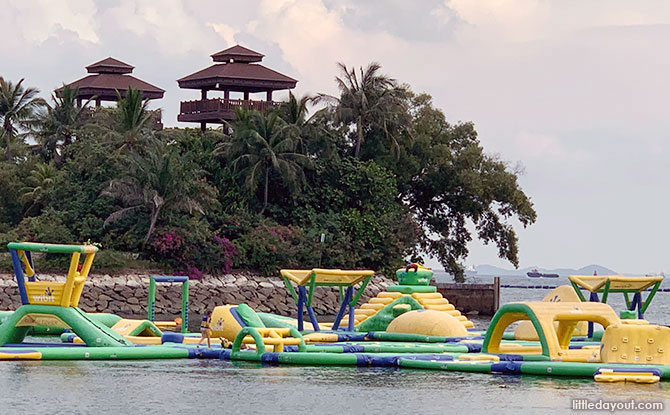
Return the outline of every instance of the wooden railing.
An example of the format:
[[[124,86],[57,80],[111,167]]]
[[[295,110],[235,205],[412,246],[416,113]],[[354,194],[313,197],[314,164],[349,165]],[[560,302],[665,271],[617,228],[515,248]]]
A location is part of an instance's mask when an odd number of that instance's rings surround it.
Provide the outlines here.
[[[244,100],[242,99],[231,99],[227,100],[220,98],[215,99],[199,100],[181,102],[180,107],[180,114],[187,114],[213,113],[228,112],[233,112],[237,108],[243,107],[260,111],[263,111],[278,104],[278,103],[271,101]]]

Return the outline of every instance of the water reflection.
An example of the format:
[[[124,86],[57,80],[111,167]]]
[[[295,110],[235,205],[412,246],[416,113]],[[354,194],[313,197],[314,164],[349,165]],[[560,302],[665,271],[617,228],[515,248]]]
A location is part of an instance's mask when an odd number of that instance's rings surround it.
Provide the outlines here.
[[[216,413],[295,413],[300,412],[323,413],[394,413],[411,411],[424,414],[465,413],[489,412],[485,408],[495,408],[495,413],[506,414],[531,413],[562,413],[569,410],[572,398],[627,400],[670,400],[670,389],[666,384],[646,385],[598,384],[588,379],[573,379],[458,373],[423,370],[380,368],[283,366],[268,367],[256,363],[209,360],[168,360],[154,361],[0,362],[0,404],[4,408],[20,408],[27,402],[33,402],[32,413],[52,413],[56,396],[60,407],[75,408],[72,413],[107,412],[166,412],[171,413],[191,411],[195,408]]]

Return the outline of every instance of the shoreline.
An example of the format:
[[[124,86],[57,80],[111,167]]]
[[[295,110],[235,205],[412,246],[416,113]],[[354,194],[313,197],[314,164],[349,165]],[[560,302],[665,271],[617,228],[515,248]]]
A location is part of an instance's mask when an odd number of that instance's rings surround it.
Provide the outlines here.
[[[208,313],[216,306],[228,304],[246,304],[256,311],[272,313],[284,316],[296,317],[297,308],[280,277],[266,276],[247,271],[240,271],[221,275],[205,275],[201,280],[189,280],[189,314],[202,315]],[[107,312],[129,317],[146,315],[147,311],[149,276],[154,275],[143,270],[139,272],[126,271],[117,275],[97,273],[90,274],[82,295],[80,308],[87,312]],[[181,308],[181,284],[156,284],[156,315],[179,315]],[[14,310],[21,305],[14,274],[3,272],[0,276],[0,310]],[[338,290],[320,288],[314,291],[314,312],[319,316],[336,315],[339,305]],[[360,299],[359,305],[395,282],[381,275],[374,275]],[[38,278],[42,281],[54,280],[60,274],[42,275]]]

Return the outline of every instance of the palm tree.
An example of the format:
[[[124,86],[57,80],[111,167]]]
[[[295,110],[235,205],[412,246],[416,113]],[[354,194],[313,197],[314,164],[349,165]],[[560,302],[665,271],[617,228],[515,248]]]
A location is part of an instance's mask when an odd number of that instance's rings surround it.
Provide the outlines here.
[[[82,127],[85,112],[92,99],[87,100],[80,107],[77,103],[78,87],[63,86],[58,95],[52,94],[53,106],[46,104],[46,110],[40,114],[36,123],[36,130],[35,134],[41,147],[41,152],[46,160],[54,160],[60,166],[62,154],[61,149],[71,144],[75,136],[77,130]]]
[[[45,101],[43,99],[35,96],[39,93],[38,89],[30,87],[24,89],[22,85],[24,78],[15,84],[0,77],[0,117],[2,120],[2,127],[6,148],[6,159],[11,161],[11,143],[18,133],[18,129],[25,127],[32,118],[36,109],[44,105]]]
[[[309,157],[297,151],[299,140],[299,134],[295,125],[288,124],[274,112],[264,114],[257,111],[240,109],[236,114],[237,118],[233,135],[230,140],[218,146],[217,152],[225,155],[231,163],[231,169],[245,179],[245,188],[254,192],[262,183],[263,189],[263,204],[261,214],[267,209],[270,174],[274,172],[291,188],[299,188],[304,181],[304,167],[309,164]]]
[[[150,128],[154,114],[148,108],[148,100],[143,99],[141,91],[130,87],[125,92],[124,96],[117,90],[117,95],[118,99],[115,114],[115,119],[101,122],[104,126],[101,129],[105,139],[115,143],[119,153],[126,151],[130,151],[140,142],[144,132]],[[104,111],[101,115],[105,115]]]
[[[289,101],[283,102],[279,109],[283,120],[290,124],[301,128],[310,121],[307,116],[309,112],[308,105],[313,98],[307,95],[304,96],[298,99],[289,90]]]
[[[26,186],[20,189],[21,197],[21,202],[26,203],[33,202],[26,210],[26,214],[30,213],[34,208],[39,206],[42,202],[43,196],[46,191],[54,185],[58,171],[54,165],[50,163],[38,163],[31,171],[29,176],[26,179]]]
[[[337,155],[336,135],[328,128],[324,128],[328,121],[328,117],[324,112],[318,111],[308,117],[309,113],[308,105],[318,98],[306,95],[298,98],[289,91],[289,99],[280,106],[279,113],[283,120],[296,128],[299,132],[300,139],[299,144],[302,152],[307,153],[312,157],[329,159]]]
[[[145,244],[149,241],[161,214],[173,211],[188,211],[191,215],[194,211],[204,215],[206,206],[217,204],[215,189],[208,185],[205,180],[201,179],[203,172],[195,166],[175,148],[155,138],[150,138],[144,151],[140,152],[136,149],[127,156],[126,174],[120,178],[111,180],[108,186],[102,193],[120,200],[127,206],[112,213],[105,221],[105,225],[114,222],[134,210],[144,208],[150,211],[150,224],[144,239]]]
[[[336,120],[344,124],[355,124],[356,140],[354,156],[359,159],[361,145],[365,140],[365,130],[374,127],[380,128],[391,141],[393,150],[398,148],[398,142],[394,135],[390,125],[405,92],[403,88],[398,87],[395,80],[385,75],[379,74],[380,64],[374,62],[369,64],[365,70],[361,67],[358,72],[353,68],[349,69],[344,63],[337,63],[342,75],[335,78],[340,94],[340,98],[324,94],[317,95],[315,102],[324,101],[333,107]]]

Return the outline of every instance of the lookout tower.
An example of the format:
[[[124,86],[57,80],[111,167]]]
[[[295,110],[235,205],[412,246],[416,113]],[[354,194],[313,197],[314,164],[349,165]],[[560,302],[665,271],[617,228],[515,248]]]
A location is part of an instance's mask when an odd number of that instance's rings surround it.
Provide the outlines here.
[[[202,132],[206,129],[206,123],[221,123],[234,120],[235,108],[243,107],[262,111],[277,104],[272,101],[273,90],[293,89],[298,81],[259,64],[262,60],[264,55],[241,46],[237,45],[211,55],[214,65],[177,80],[179,87],[187,89],[199,89],[201,93],[201,100],[181,102],[178,122],[199,122]],[[265,93],[265,100],[250,100],[249,93]],[[223,92],[223,98],[207,98],[210,90]],[[230,92],[243,93],[242,99],[231,99]]]
[[[97,107],[101,106],[101,101],[109,101],[114,102],[118,101],[117,91],[123,98],[129,87],[141,91],[143,99],[161,99],[166,91],[130,75],[133,71],[134,67],[111,57],[109,57],[85,67],[90,75],[66,85],[66,86],[79,88],[77,95],[78,106],[81,106],[82,100],[94,98]],[[55,91],[56,95],[60,96],[63,86]]]

